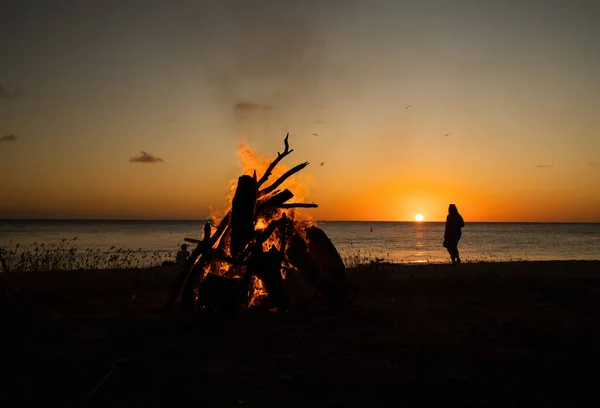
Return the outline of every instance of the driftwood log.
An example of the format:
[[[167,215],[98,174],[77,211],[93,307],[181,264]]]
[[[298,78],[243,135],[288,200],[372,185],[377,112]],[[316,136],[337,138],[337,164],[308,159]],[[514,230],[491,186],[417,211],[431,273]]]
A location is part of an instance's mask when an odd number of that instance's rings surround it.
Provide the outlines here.
[[[254,234],[254,229],[256,221],[255,216],[255,209],[258,196],[258,184],[256,178],[256,174],[252,177],[245,175],[239,177],[237,187],[232,201],[231,220],[230,230],[231,230],[230,250],[232,258],[236,258],[245,248],[252,239]]]

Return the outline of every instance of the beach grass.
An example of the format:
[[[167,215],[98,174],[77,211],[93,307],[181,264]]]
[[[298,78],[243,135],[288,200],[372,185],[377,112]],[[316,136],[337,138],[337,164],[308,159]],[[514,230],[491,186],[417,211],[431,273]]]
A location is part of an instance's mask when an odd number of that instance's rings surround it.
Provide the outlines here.
[[[147,251],[142,248],[135,249],[112,246],[108,248],[80,248],[77,243],[77,237],[72,238],[64,238],[55,243],[51,244],[33,242],[30,246],[11,242],[3,248],[3,255],[4,265],[9,272],[35,272],[89,270],[122,269],[130,269],[149,268],[161,265],[164,261],[174,261],[176,251]],[[385,265],[395,265],[388,258],[359,248],[341,254],[343,261],[347,268],[354,269],[370,269]],[[513,257],[499,258],[493,254],[483,254],[476,256],[466,256],[462,263],[517,262],[529,261],[521,257]],[[427,261],[421,262],[414,262],[414,264],[428,264],[435,263]]]
[[[175,254],[171,252],[162,252],[156,251],[148,252],[141,249],[119,248],[115,246],[103,249],[98,248],[94,249],[90,248],[81,249],[77,244],[77,237],[70,239],[63,238],[55,244],[35,243],[26,246],[18,243],[10,244],[3,249],[4,264],[9,272],[43,272],[59,270],[65,271],[82,270],[115,269],[134,269],[160,265],[164,260],[173,260]]]

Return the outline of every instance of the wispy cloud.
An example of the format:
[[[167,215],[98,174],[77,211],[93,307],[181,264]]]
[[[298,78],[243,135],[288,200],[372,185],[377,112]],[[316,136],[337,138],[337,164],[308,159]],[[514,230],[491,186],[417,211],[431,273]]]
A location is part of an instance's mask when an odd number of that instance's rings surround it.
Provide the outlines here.
[[[539,169],[546,168],[551,168],[554,166],[550,164],[538,164],[540,165],[535,165],[534,167]]]
[[[139,155],[130,158],[128,162],[137,163],[156,163],[160,162],[165,163],[163,159],[159,157],[144,151],[141,151]]]
[[[597,163],[595,162],[588,162],[588,164],[587,162],[588,166],[592,167],[596,167],[597,165]]]
[[[25,91],[21,88],[16,88],[10,89],[3,87],[5,86],[0,85],[0,99],[16,99],[23,96]]]
[[[275,109],[270,105],[255,101],[246,100],[237,102],[232,105],[232,116],[236,129],[235,134],[241,135],[249,141],[254,137],[259,137],[268,133],[276,115]]]
[[[267,111],[272,111],[273,107],[269,105],[257,102],[249,101],[241,101],[234,104],[233,107],[234,111],[239,112],[246,112]]]
[[[319,119],[314,122],[317,124],[325,124],[325,121],[324,121],[320,119]]]
[[[0,143],[9,142],[15,142],[17,141],[17,137],[13,134],[10,134],[0,137]]]

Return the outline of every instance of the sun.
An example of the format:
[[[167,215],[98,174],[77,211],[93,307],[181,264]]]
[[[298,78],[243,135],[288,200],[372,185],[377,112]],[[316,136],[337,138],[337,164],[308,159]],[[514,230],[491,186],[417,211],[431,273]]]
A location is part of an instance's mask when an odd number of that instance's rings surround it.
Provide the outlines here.
[[[420,213],[417,213],[415,216],[415,221],[420,222],[422,222],[424,220],[424,216]]]

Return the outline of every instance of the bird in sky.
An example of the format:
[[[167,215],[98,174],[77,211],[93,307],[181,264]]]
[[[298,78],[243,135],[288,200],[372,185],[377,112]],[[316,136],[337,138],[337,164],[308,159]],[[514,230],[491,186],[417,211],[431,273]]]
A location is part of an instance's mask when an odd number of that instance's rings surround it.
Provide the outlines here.
[[[320,136],[316,133],[312,133],[312,135],[316,136]]]
[[[405,109],[409,109],[412,105],[408,104],[410,105],[405,106]]]
[[[447,137],[452,133],[449,132],[450,133],[446,133],[443,135]]]
[[[321,166],[323,166],[325,162],[321,162],[320,165]]]

